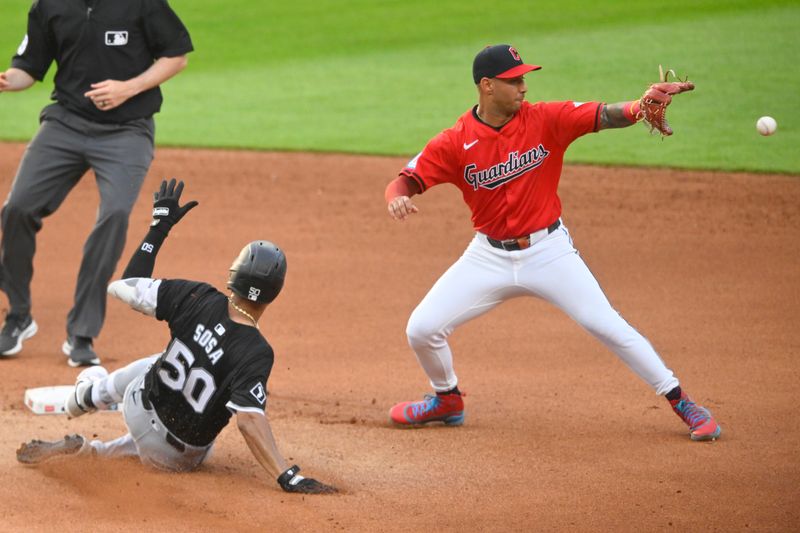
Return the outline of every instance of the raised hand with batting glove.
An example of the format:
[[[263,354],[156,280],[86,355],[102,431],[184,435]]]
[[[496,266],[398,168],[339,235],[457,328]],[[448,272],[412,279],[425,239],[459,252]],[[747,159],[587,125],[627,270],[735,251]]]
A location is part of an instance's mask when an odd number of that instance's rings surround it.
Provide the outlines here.
[[[151,277],[154,268],[156,255],[172,227],[176,224],[192,209],[198,205],[198,201],[190,201],[181,207],[180,199],[184,186],[183,180],[178,182],[173,178],[169,181],[162,180],[159,190],[154,192],[153,217],[149,230],[142,243],[132,257],[122,275],[123,279],[135,277]]]
[[[168,182],[163,179],[159,190],[154,193],[153,221],[151,226],[166,235],[172,227],[180,221],[186,213],[198,205],[198,201],[191,201],[182,206],[179,204],[184,185],[183,181],[178,182],[173,178]]]

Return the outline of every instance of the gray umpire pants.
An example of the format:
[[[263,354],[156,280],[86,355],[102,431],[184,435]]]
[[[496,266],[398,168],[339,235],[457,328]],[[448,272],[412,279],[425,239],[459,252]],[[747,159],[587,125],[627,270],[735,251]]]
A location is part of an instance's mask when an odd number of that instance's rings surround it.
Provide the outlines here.
[[[26,149],[1,215],[3,232],[0,253],[2,288],[8,297],[11,314],[26,315],[31,313],[30,285],[33,273],[33,258],[36,246],[36,233],[42,228],[42,219],[55,212],[67,195],[90,168],[94,170],[100,197],[100,202],[95,225],[85,244],[76,287],[73,307],[68,314],[66,330],[70,336],[98,337],[104,321],[106,305],[106,288],[124,248],[129,216],[154,155],[154,121],[151,117],[122,124],[103,124],[90,121],[68,111],[59,104],[52,104],[42,110],[39,130]]]

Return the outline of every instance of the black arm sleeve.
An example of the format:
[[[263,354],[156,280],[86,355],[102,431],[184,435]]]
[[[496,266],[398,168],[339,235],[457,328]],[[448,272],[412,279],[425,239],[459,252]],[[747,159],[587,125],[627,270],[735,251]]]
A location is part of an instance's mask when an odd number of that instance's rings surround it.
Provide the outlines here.
[[[152,277],[152,273],[154,269],[156,256],[167,235],[161,230],[151,227],[144,239],[132,256],[125,270],[122,275],[122,279],[134,277]]]

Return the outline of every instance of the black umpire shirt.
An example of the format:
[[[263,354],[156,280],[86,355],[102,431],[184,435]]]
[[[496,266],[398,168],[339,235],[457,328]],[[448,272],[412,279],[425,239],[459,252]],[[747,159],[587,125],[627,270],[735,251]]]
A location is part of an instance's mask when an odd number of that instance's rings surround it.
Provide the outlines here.
[[[12,66],[26,72],[41,82],[52,62],[56,61],[55,87],[51,97],[69,110],[95,122],[121,123],[150,116],[159,111],[163,99],[159,87],[140,93],[117,108],[101,112],[84,94],[91,89],[91,84],[107,80],[124,81],[138,76],[150,67],[157,58],[181,56],[193,50],[191,39],[186,28],[165,0],[34,0],[28,16],[27,34],[12,61]]]

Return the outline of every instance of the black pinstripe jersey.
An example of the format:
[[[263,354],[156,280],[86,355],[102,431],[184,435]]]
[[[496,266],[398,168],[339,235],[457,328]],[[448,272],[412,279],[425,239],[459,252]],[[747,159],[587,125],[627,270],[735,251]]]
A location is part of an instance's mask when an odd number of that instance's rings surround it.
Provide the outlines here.
[[[208,284],[183,280],[163,280],[158,288],[156,318],[167,322],[171,332],[171,340],[165,351],[146,375],[144,393],[169,431],[185,443],[201,447],[212,442],[229,420],[233,411],[265,412],[267,394],[265,386],[272,367],[274,355],[271,346],[256,328],[234,322],[229,317],[227,296]]]

